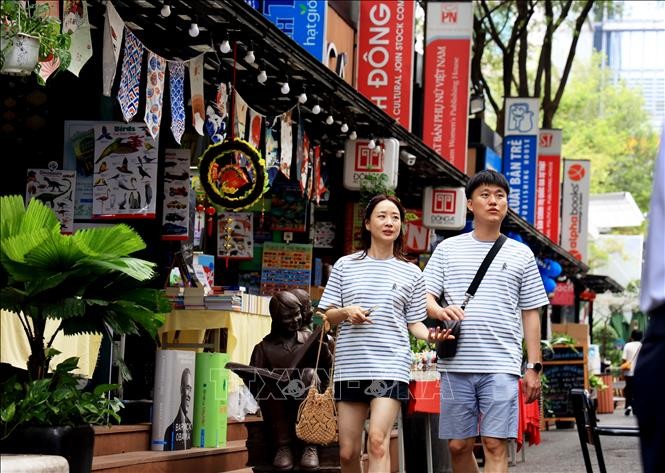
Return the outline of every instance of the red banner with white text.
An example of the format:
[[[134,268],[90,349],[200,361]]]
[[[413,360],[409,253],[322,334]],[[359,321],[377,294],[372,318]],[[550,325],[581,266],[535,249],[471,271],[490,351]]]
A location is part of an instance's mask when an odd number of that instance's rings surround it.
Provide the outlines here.
[[[358,28],[357,88],[362,94],[395,119],[407,130],[411,130],[412,81],[414,42],[414,16],[415,2],[400,0],[385,1],[363,0],[360,4]]]
[[[425,43],[424,85],[423,104],[423,141],[440,155],[444,159],[450,162],[457,168],[466,173],[467,148],[471,42],[473,27],[472,3],[454,2],[428,2],[427,7],[427,25]]]
[[[561,163],[562,141],[562,130],[541,129],[539,133],[539,153],[536,168],[536,197],[535,220],[534,224],[537,229],[555,243],[559,244],[560,211]]]

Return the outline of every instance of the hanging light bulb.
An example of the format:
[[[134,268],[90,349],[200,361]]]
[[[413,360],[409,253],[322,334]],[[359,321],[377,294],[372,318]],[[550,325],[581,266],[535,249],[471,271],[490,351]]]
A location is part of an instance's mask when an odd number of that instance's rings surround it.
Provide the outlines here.
[[[332,115],[328,115],[325,122],[327,123],[325,124],[332,125],[334,123],[334,119]]]
[[[305,104],[307,101],[307,96],[304,90],[300,95],[299,94],[298,100],[300,104]]]
[[[349,135],[349,139],[352,140],[352,141],[357,139],[357,134],[355,130],[353,130]]]
[[[165,17],[169,17],[171,13],[171,9],[169,4],[167,3],[169,2],[164,2],[164,4],[160,11],[161,16]]]
[[[371,151],[372,150],[376,148],[376,144],[374,139],[373,138],[369,140],[368,147]]]
[[[287,76],[284,83],[282,85],[280,90],[282,94],[286,95],[287,94],[290,92],[290,87],[288,81],[288,76]]]
[[[349,128],[347,124],[345,123],[343,123],[340,128],[341,132],[344,133],[348,132]]]
[[[246,54],[244,58],[245,61],[249,64],[253,64],[255,61],[255,57],[254,53],[252,49],[250,49]]]
[[[312,108],[312,113],[316,115],[317,115],[321,112],[321,108],[319,104],[317,102]]]
[[[196,17],[194,18],[191,23],[188,32],[189,36],[194,38],[198,36],[200,32],[199,26],[198,26]]]
[[[224,54],[226,54],[230,52],[231,51],[231,47],[229,42],[228,39],[224,39],[226,40],[223,40],[219,47],[220,52],[221,52]]]
[[[257,76],[257,81],[261,84],[265,83],[267,80],[267,75],[266,71],[262,68]]]

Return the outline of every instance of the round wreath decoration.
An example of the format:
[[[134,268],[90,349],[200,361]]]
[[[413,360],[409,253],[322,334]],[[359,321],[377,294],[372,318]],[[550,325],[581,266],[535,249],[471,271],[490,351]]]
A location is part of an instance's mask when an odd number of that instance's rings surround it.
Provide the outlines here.
[[[267,185],[265,162],[258,150],[248,142],[238,139],[232,139],[209,146],[201,157],[199,166],[201,185],[212,202],[230,210],[240,210],[254,205],[265,192]]]

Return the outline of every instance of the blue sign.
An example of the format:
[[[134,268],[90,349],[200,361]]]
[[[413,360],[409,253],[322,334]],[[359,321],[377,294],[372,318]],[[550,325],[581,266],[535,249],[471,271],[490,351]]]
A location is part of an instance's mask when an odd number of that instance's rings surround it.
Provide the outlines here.
[[[484,169],[489,170],[493,170],[498,172],[502,172],[502,157],[498,154],[490,147],[486,147],[485,152],[485,165]]]
[[[537,155],[537,136],[525,136],[513,135],[504,137],[503,144],[503,173],[510,184],[510,193],[508,197],[508,202],[511,209],[532,225],[535,220],[536,167]]]
[[[320,61],[324,60],[327,1],[323,0],[263,0],[262,14],[276,25],[287,35]]]

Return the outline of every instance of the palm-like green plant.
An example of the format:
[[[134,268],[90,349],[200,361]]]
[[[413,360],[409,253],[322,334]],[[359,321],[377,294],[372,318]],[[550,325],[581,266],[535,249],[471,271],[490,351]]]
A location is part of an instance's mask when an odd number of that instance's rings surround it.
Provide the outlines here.
[[[104,332],[106,325],[116,334],[137,334],[142,329],[153,337],[164,320],[164,313],[170,311],[170,305],[161,290],[139,287],[137,283],[154,277],[153,263],[129,255],[146,247],[145,243],[135,231],[126,225],[121,224],[108,227],[78,230],[74,235],[61,235],[60,223],[52,210],[36,199],[31,200],[26,209],[21,196],[5,196],[0,198],[0,306],[17,314],[30,345],[31,353],[27,361],[28,374],[32,380],[45,378],[54,352],[51,347],[56,334],[61,331],[67,335]],[[46,341],[45,330],[47,318],[61,321],[56,332]]]

